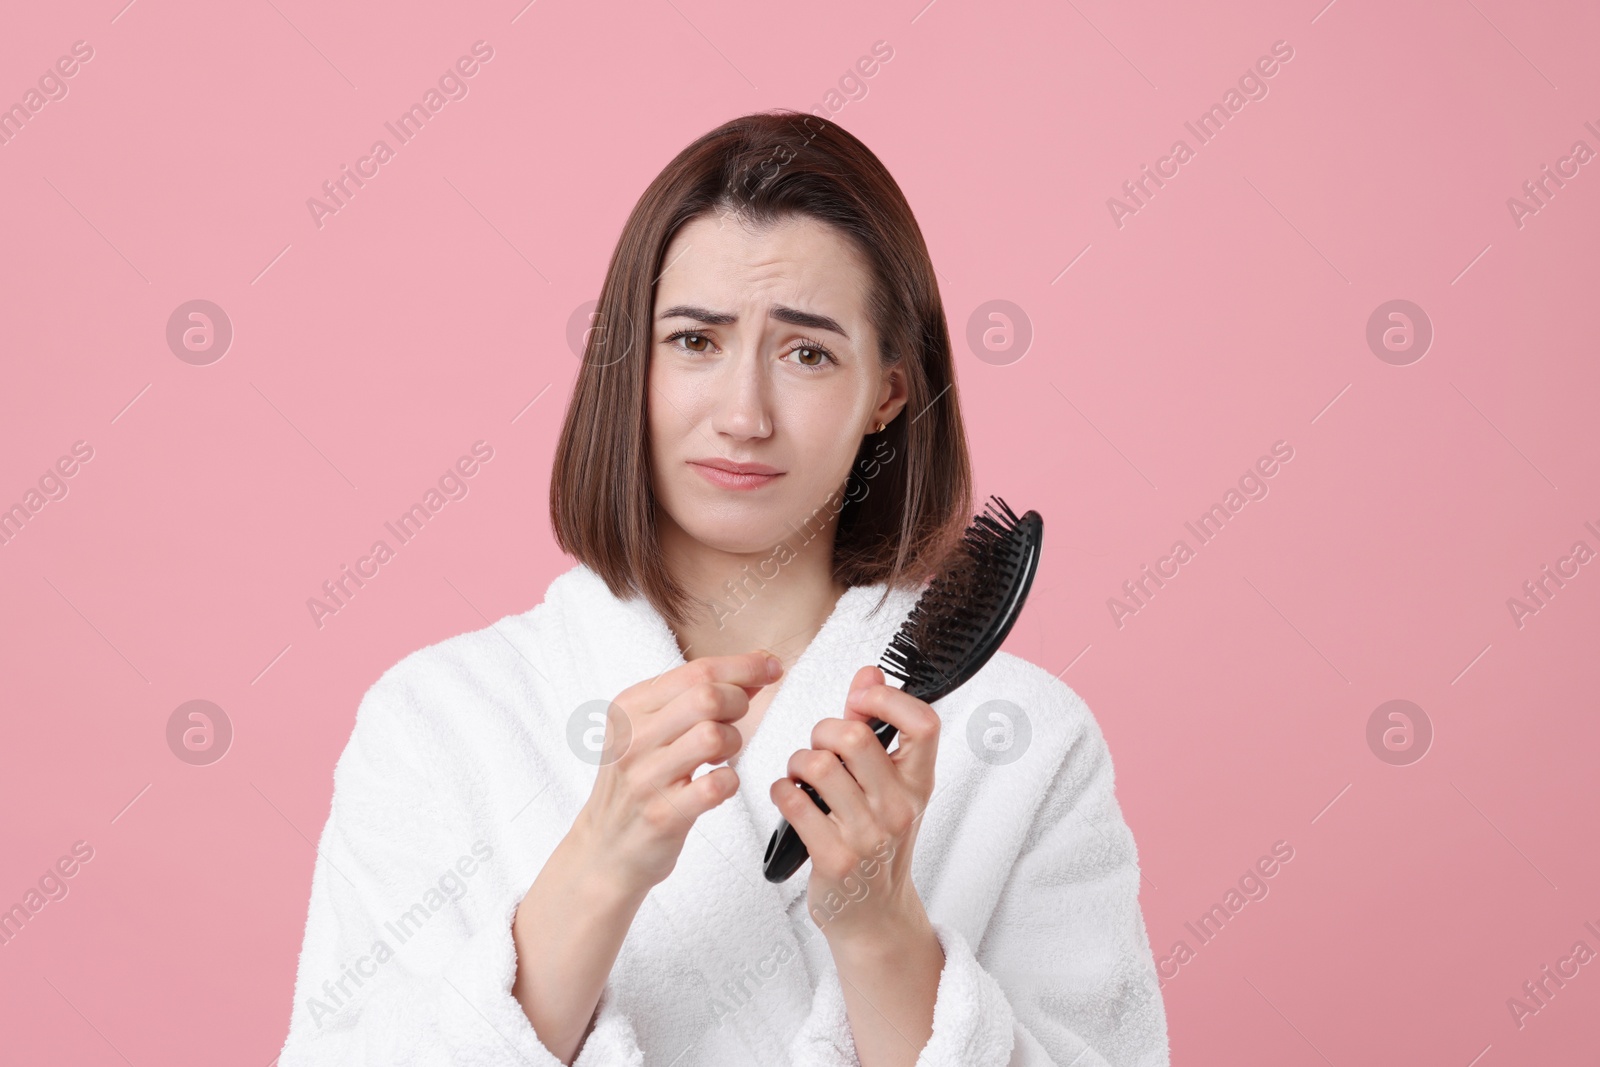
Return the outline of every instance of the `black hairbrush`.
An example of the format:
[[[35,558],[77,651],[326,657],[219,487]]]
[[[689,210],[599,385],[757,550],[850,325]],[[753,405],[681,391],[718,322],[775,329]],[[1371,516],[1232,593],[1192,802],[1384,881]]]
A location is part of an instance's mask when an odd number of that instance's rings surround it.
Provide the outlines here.
[[[885,673],[903,681],[902,691],[930,703],[949,694],[970,679],[998,651],[1021,610],[1036,571],[1042,538],[1042,518],[1032,510],[1019,517],[998,496],[992,496],[984,514],[978,515],[964,533],[952,565],[924,590],[879,662]],[[783,882],[795,873],[810,855],[804,843],[787,820],[780,820],[770,839],[764,860],[764,877],[770,882]],[[884,748],[888,748],[898,729],[875,718],[868,721]],[[824,813],[830,810],[812,786],[799,783]]]

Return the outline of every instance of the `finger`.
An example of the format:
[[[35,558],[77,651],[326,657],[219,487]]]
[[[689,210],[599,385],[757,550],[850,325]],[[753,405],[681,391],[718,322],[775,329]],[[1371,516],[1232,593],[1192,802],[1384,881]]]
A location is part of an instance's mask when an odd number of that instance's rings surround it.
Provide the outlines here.
[[[870,712],[854,710],[852,698],[860,691],[878,685],[886,685],[886,680],[881,669],[875,666],[867,666],[858,669],[850,684],[847,694],[843,717],[851,721],[860,721],[867,722],[875,717]]]
[[[741,749],[744,739],[736,727],[715,719],[703,719],[693,724],[678,737],[640,761],[639,772],[647,779],[664,788],[686,781],[704,764],[725,762]]]
[[[833,815],[846,825],[860,827],[873,822],[874,818],[862,789],[834,752],[811,748],[796,751],[790,758],[787,769],[790,777],[809,783],[821,796]]]
[[[794,779],[786,777],[774,781],[769,789],[769,796],[780,813],[800,837],[814,863],[823,857],[836,853],[844,848],[840,827],[828,815],[824,813]]]
[[[820,721],[814,726],[811,737],[811,748],[833,752],[838,757],[864,794],[869,807],[885,825],[898,808],[908,805],[911,791],[902,780],[900,770],[866,722],[858,719],[828,718]]]
[[[854,690],[847,696],[846,709],[849,718],[875,718],[892,724],[897,728],[898,748],[892,756],[903,774],[910,779],[926,785],[932,781],[941,721],[937,712],[926,703],[894,687],[878,684]]]
[[[710,682],[698,684],[681,692],[657,712],[639,717],[636,733],[646,745],[667,746],[701,721],[712,720],[728,723],[735,722],[747,713],[750,699],[744,687],[728,682]]]
[[[733,768],[723,765],[690,780],[672,784],[662,790],[662,794],[685,819],[692,821],[734,795],[739,788],[739,777]]]
[[[764,650],[736,655],[701,657],[624,690],[616,699],[630,712],[647,713],[661,708],[685,690],[704,683],[727,683],[751,690],[759,690],[777,679],[783,673],[781,662],[771,653]]]
[[[863,688],[878,684],[884,684],[885,680],[882,670],[875,666],[864,666],[858,670],[852,679],[847,695]]]

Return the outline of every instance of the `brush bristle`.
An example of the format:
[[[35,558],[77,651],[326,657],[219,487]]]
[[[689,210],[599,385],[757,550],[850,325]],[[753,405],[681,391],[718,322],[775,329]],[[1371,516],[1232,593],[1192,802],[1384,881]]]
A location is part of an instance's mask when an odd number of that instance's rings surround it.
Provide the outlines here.
[[[884,672],[902,680],[906,691],[935,692],[957,670],[1006,605],[1018,574],[1028,555],[1024,539],[1018,534],[1020,518],[999,497],[991,497],[986,509],[967,528],[948,568],[926,588],[880,661]]]

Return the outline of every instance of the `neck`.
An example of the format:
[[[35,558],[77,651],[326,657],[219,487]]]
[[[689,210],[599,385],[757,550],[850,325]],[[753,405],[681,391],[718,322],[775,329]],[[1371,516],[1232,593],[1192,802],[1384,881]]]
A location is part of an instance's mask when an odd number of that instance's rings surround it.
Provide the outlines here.
[[[753,553],[731,553],[712,548],[692,538],[668,516],[661,513],[659,531],[664,559],[673,578],[686,590],[695,608],[686,623],[673,627],[686,660],[707,656],[745,653],[759,648],[774,652],[786,667],[792,666],[831,613],[846,588],[832,577],[832,558],[836,519],[824,530],[803,541],[800,535],[791,536],[783,545]]]

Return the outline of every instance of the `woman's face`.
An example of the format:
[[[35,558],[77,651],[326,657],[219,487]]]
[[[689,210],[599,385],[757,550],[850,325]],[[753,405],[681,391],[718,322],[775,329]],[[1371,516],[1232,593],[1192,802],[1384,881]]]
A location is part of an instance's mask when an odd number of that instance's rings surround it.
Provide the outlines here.
[[[815,513],[813,532],[837,511],[841,492],[864,435],[898,415],[906,400],[902,373],[883,369],[866,305],[871,280],[868,266],[841,233],[809,217],[791,216],[755,233],[736,218],[701,217],[680,228],[667,250],[655,293],[647,407],[656,498],[667,519],[707,547],[730,553],[760,553],[789,538]]]

